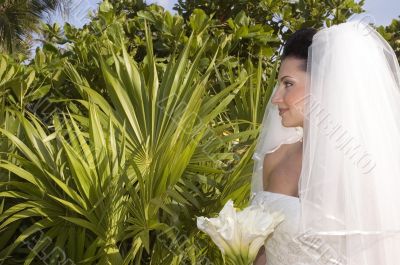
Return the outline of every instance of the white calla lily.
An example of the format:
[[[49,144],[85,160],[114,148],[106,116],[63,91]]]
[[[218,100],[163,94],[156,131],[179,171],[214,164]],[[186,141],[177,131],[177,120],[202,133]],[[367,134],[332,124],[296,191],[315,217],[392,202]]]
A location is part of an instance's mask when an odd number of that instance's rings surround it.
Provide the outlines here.
[[[197,217],[197,225],[200,230],[208,234],[221,251],[225,260],[235,264],[250,264],[254,261],[259,250],[262,246],[267,238],[274,230],[277,225],[284,220],[284,215],[279,212],[271,212],[259,205],[252,205],[247,207],[241,211],[237,212],[231,199],[225,205],[217,217],[213,218],[201,217]]]

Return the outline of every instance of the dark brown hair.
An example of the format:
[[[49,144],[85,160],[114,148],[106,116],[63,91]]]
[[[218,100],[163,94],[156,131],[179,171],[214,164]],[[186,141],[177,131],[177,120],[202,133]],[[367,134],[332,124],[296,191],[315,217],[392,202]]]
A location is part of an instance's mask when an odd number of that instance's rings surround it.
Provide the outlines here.
[[[284,60],[286,58],[291,57],[304,60],[304,64],[302,66],[303,70],[306,71],[306,67],[308,56],[308,49],[312,42],[313,36],[319,31],[313,28],[306,28],[295,31],[284,44],[283,53],[281,56],[281,60]]]

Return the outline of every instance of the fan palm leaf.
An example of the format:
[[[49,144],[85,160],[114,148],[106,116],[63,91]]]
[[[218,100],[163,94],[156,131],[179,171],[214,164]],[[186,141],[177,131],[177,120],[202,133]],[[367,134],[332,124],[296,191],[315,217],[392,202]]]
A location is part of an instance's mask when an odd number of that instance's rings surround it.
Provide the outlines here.
[[[78,103],[86,109],[82,112],[75,109],[53,117],[53,126],[48,128],[29,112],[22,113],[9,108],[4,112],[18,120],[18,133],[13,133],[4,127],[0,131],[14,149],[4,153],[5,157],[0,162],[0,168],[10,176],[1,183],[0,196],[5,198],[0,217],[0,232],[12,230],[0,253],[0,257],[9,262],[14,261],[13,253],[29,253],[24,257],[26,265],[43,262],[41,252],[53,253],[45,256],[65,263],[67,259],[84,264],[139,264],[150,257],[153,264],[178,264],[190,259],[191,263],[196,263],[199,251],[193,246],[187,245],[188,252],[168,254],[168,248],[164,242],[174,243],[184,232],[190,243],[198,232],[195,226],[194,217],[204,211],[219,207],[219,200],[236,191],[238,197],[244,198],[246,186],[225,185],[232,171],[238,183],[249,176],[241,173],[248,169],[244,163],[238,168],[228,162],[236,156],[230,149],[235,140],[254,136],[257,131],[237,132],[238,122],[233,123],[221,118],[229,105],[247,81],[247,77],[242,75],[232,79],[232,83],[217,94],[208,87],[209,77],[216,72],[218,51],[204,63],[204,48],[196,50],[192,61],[190,56],[194,33],[178,56],[172,56],[165,68],[159,66],[152,52],[152,35],[146,26],[146,42],[147,56],[141,65],[134,61],[125,50],[123,35],[116,31],[120,46],[106,58],[99,53],[98,60],[105,82],[110,101],[99,95],[71,64],[65,63],[65,73],[81,94],[82,99],[68,101]],[[49,244],[51,249],[60,249],[62,254],[49,251]]]

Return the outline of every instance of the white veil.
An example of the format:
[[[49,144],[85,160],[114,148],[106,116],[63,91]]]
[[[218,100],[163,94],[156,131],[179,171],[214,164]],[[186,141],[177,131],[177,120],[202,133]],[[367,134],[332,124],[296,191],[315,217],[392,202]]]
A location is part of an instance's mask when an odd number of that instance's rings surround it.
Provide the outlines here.
[[[351,21],[320,30],[314,37],[309,50],[308,67],[307,71],[309,78],[306,91],[305,104],[304,139],[302,169],[299,184],[299,194],[301,202],[301,231],[310,235],[324,236],[331,241],[348,265],[398,264],[400,257],[400,94],[400,69],[395,53],[388,43],[369,25],[360,21]]]
[[[317,32],[309,49],[307,72],[306,96],[300,103],[305,104],[304,113],[304,129],[302,169],[299,182],[299,193],[301,209],[300,231],[302,240],[315,250],[320,247],[320,264],[373,265],[397,265],[400,260],[400,69],[395,53],[388,43],[368,24],[356,20],[325,28]],[[254,155],[255,163],[252,187],[252,193],[262,190],[262,155],[274,151],[281,143],[294,141],[297,130],[293,128],[283,128],[277,120],[272,106],[263,122],[263,129]],[[321,250],[327,247],[332,247],[337,255],[329,256],[331,252]]]

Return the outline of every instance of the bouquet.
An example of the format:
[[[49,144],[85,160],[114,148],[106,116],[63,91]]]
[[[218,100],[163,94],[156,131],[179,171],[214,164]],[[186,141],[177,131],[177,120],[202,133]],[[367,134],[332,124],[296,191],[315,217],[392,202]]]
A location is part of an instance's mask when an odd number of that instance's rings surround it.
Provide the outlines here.
[[[241,265],[249,265],[253,263],[259,250],[263,245],[269,234],[272,233],[277,225],[284,220],[283,214],[279,212],[270,212],[261,206],[257,205],[251,205],[240,211],[236,211],[231,200],[229,200],[216,218],[197,217],[197,227],[202,231],[208,234],[221,251],[224,259],[224,264]]]

